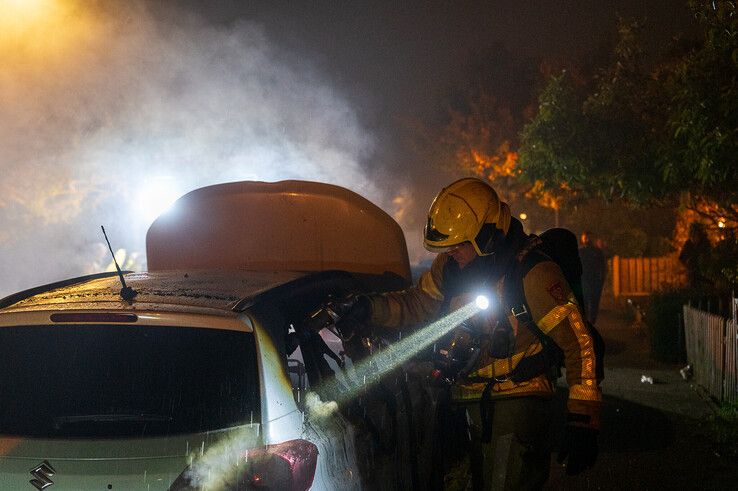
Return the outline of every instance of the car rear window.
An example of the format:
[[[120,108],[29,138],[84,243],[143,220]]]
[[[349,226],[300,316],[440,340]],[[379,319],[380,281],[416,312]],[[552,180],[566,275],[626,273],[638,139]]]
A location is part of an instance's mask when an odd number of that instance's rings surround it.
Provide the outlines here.
[[[50,438],[88,437],[105,438],[160,436],[208,431],[259,421],[259,386],[253,333],[199,328],[104,325],[56,325],[0,328],[0,434]]]

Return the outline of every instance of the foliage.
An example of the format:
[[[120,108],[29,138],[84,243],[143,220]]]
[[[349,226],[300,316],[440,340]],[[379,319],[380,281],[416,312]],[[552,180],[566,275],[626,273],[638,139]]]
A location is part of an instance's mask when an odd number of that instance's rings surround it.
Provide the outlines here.
[[[671,187],[687,189],[700,196],[709,196],[719,204],[738,215],[734,206],[738,193],[734,185],[738,180],[738,11],[735,3],[723,1],[694,6],[695,12],[704,27],[705,39],[700,49],[693,50],[676,65],[669,88],[671,104],[666,124],[671,140],[661,147],[660,162],[664,180]]]
[[[565,219],[564,225],[575,231],[588,230],[593,237],[604,240],[606,254],[629,257],[642,256],[663,256],[674,250],[670,239],[675,225],[675,213],[673,203],[662,206],[635,206],[619,201],[608,202],[597,199],[590,199],[576,204],[570,203],[563,215]]]
[[[654,158],[651,123],[662,104],[650,78],[641,70],[643,54],[638,46],[637,32],[641,29],[640,24],[621,22],[619,28],[619,41],[614,50],[613,60],[609,67],[599,71],[588,84],[579,83],[566,72],[551,78],[539,97],[539,111],[535,118],[525,127],[521,138],[520,159],[521,169],[531,179],[541,180],[549,191],[561,190],[561,182],[566,182],[574,194],[601,197],[609,199],[620,197],[639,198],[660,194],[655,174],[643,171]]]
[[[673,209],[679,204],[713,228],[738,229],[738,104],[738,15],[735,1],[693,1],[691,5],[702,38],[677,40],[655,58],[642,50],[645,25],[622,19],[607,63],[586,73],[573,70],[552,74],[538,94],[538,110],[519,134],[520,114],[526,111],[523,99],[510,101],[511,89],[499,81],[520,78],[527,84],[527,74],[517,74],[509,56],[477,56],[467,84],[460,86],[449,102],[448,109],[423,146],[429,162],[445,162],[449,168],[489,179],[504,198],[515,202],[517,211],[527,211],[530,230],[546,228],[561,217],[571,229],[602,228],[594,233],[605,239],[616,254],[664,254],[670,247],[666,237],[673,236]],[[729,265],[722,278],[738,277],[738,268]],[[593,217],[579,212],[588,208],[607,212]],[[653,220],[661,215],[672,228],[667,230]],[[616,205],[606,211],[597,205],[598,201]]]
[[[582,136],[585,132],[583,121],[578,108],[581,103],[579,95],[566,73],[551,78],[539,97],[538,115],[525,129],[522,136],[519,158],[523,172],[541,183],[543,189],[556,193],[561,193],[561,183],[577,183],[585,178],[587,167],[580,154]]]
[[[582,84],[565,73],[552,77],[539,95],[539,112],[524,129],[521,136],[520,167],[529,179],[543,181],[545,190],[560,192],[562,182],[566,182],[573,195],[603,197],[609,199],[625,198],[637,202],[656,201],[688,191],[690,197],[687,206],[714,202],[715,207],[698,207],[714,220],[727,219],[732,226],[738,223],[738,121],[738,14],[734,1],[692,3],[695,15],[700,21],[703,37],[699,45],[684,52],[683,46],[664,55],[654,64],[645,63],[639,40],[642,26],[632,22],[621,22],[612,61]]]
[[[464,110],[449,108],[447,123],[441,128],[436,137],[435,154],[453,166],[495,181],[499,187],[509,189],[511,193],[521,192],[517,179],[519,172],[515,164],[516,156],[511,149],[511,140],[515,135],[516,124],[509,109],[499,104],[497,98],[481,89],[475,97],[470,97]]]
[[[715,283],[716,290],[725,291],[738,290],[738,238],[734,230],[727,230],[722,238],[712,249],[708,258],[706,268],[705,275]]]

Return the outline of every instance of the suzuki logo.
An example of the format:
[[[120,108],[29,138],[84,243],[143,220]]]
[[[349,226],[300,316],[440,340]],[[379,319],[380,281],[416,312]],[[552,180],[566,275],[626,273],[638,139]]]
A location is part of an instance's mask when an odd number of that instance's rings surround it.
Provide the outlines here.
[[[40,491],[54,484],[54,482],[49,478],[54,475],[56,472],[49,462],[45,460],[45,461],[30,471],[30,472],[35,479],[29,481],[34,487]]]

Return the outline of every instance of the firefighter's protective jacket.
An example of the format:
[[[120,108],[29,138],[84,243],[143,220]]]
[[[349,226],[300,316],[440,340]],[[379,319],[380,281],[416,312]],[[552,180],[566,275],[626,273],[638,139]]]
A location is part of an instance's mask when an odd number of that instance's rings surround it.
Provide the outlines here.
[[[558,265],[552,261],[543,261],[533,266],[522,278],[525,300],[530,310],[530,316],[540,330],[556,343],[563,350],[567,381],[569,389],[568,412],[588,416],[586,426],[599,428],[601,393],[595,370],[596,359],[593,342],[570,287]],[[483,264],[485,257],[478,257],[457,276],[464,280],[464,273],[469,269],[469,289],[455,289],[450,293],[445,282],[449,283],[448,272],[457,264],[446,254],[439,254],[428,271],[422,274],[417,285],[406,290],[371,296],[372,324],[390,328],[401,328],[426,323],[449,311],[468,303],[474,294],[475,282],[473,264]],[[488,346],[482,345],[482,354],[476,370],[467,377],[477,383],[457,383],[452,389],[456,399],[472,400],[480,398],[486,384],[479,379],[492,380],[492,397],[505,397],[529,395],[551,396],[555,389],[547,374],[541,374],[528,380],[516,383],[506,378],[522,359],[540,352],[543,348],[540,338],[529,328],[519,323],[510,311],[505,313],[514,334],[514,349],[504,358],[495,358],[490,355]],[[502,299],[504,279],[498,277],[492,286],[497,295]]]

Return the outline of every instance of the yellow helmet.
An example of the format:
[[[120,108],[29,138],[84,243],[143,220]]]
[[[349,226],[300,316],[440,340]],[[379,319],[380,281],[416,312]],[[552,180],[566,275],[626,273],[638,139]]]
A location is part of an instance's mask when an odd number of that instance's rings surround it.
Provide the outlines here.
[[[471,242],[477,254],[481,256],[492,254],[492,244],[507,233],[510,226],[511,217],[508,205],[500,200],[497,194],[489,184],[477,178],[464,178],[454,182],[443,189],[436,197],[430,207],[424,233],[424,247],[431,252],[445,252],[466,241]]]

